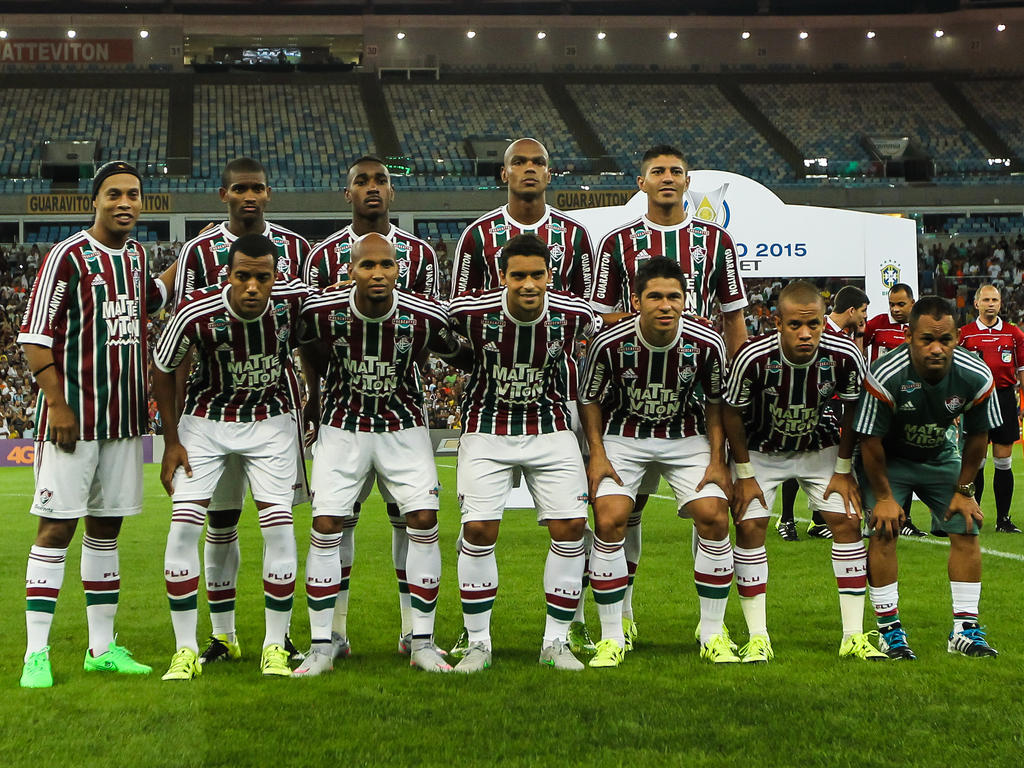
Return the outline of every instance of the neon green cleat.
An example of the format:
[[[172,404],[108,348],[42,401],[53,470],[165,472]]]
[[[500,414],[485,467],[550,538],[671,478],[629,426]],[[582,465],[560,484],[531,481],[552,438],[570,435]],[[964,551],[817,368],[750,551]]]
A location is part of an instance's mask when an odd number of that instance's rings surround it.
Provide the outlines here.
[[[622,622],[625,641],[624,651],[632,651],[635,645],[638,635],[638,628],[636,622],[631,618],[623,617]]]
[[[727,663],[736,663],[741,661],[740,657],[735,654],[736,646],[729,638],[722,634],[718,634],[712,636],[701,648],[700,657],[716,664]]]
[[[582,622],[572,622],[569,628],[567,637],[571,651],[575,654],[582,653],[591,654],[595,652],[596,646],[590,635],[587,626]]]
[[[468,630],[464,627],[455,643],[448,652],[448,656],[452,659],[459,660],[465,657],[468,653],[470,644],[468,638]]]
[[[237,635],[234,640],[230,640],[228,634],[211,634],[210,643],[199,657],[199,664],[206,664],[223,661],[231,661],[240,659],[242,655]]]
[[[24,688],[45,688],[52,687],[53,681],[51,666],[48,654],[50,646],[46,646],[40,650],[31,654],[24,664],[20,684]]]
[[[755,635],[749,638],[749,642],[740,649],[739,653],[743,663],[765,663],[774,658],[774,653],[770,639],[767,635]]]
[[[698,646],[701,644],[700,631],[701,627],[699,621],[694,632],[694,639]],[[731,636],[727,626],[723,621],[721,633],[727,640],[731,641]]]
[[[83,667],[85,671],[112,672],[123,674],[148,674],[152,671],[151,667],[135,661],[132,654],[127,648],[116,645],[116,639],[109,644],[107,651],[95,657],[87,650],[84,661]]]
[[[201,675],[202,669],[198,654],[190,648],[182,647],[173,656],[168,670],[162,677],[163,681],[182,680],[191,680]]]
[[[840,658],[855,658],[863,660],[876,661],[888,660],[888,655],[880,651],[871,644],[871,636],[879,637],[879,631],[872,631],[853,635],[842,642],[839,652]]]
[[[624,658],[625,649],[612,639],[605,639],[597,642],[595,654],[588,665],[595,668],[601,668],[618,667]]]
[[[280,644],[271,644],[263,648],[261,662],[261,672],[263,676],[275,676],[288,677],[292,675],[292,671],[288,665],[289,655],[288,651]]]

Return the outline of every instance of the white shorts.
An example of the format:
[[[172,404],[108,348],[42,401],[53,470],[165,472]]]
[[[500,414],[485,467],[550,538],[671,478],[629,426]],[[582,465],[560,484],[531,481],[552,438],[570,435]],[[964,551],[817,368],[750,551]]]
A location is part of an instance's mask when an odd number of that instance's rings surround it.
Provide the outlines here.
[[[662,475],[661,471],[655,467],[648,467],[644,474],[639,487],[638,494],[649,496],[658,492]]]
[[[424,427],[415,427],[386,433],[352,432],[321,424],[314,450],[312,481],[313,514],[340,517],[352,516],[354,504],[360,500],[367,482],[372,482],[375,475],[386,478],[386,485],[403,515],[420,510],[439,510],[439,486],[429,431]]]
[[[701,481],[710,462],[710,447],[706,437],[698,436],[676,439],[606,436],[603,441],[607,457],[623,483],[622,487],[610,478],[603,479],[597,490],[597,496],[623,495],[635,500],[642,487],[644,479],[652,469],[659,478],[662,474],[672,487],[682,517],[683,508],[692,501],[704,498],[728,499],[725,493],[717,484],[709,483],[697,492],[696,487]]]
[[[818,451],[767,453],[750,451],[749,456],[756,478],[768,507],[764,509],[756,499],[751,502],[742,520],[768,517],[773,506],[777,487],[786,480],[796,479],[807,497],[811,509],[845,515],[846,511],[842,496],[835,492],[826,500],[823,495],[834,473],[835,463],[838,453],[838,445]],[[735,466],[731,475],[736,480]]]
[[[177,501],[210,499],[228,466],[228,456],[239,456],[238,474],[244,474],[251,488],[255,501],[288,506],[292,503],[297,433],[291,415],[285,414],[254,422],[220,422],[183,414],[179,423],[179,437],[188,454],[193,477],[188,477],[180,467],[175,474],[173,500]]]
[[[359,504],[363,504],[371,494],[375,483],[385,504],[396,504],[395,500],[383,478],[379,476],[376,470],[371,470],[362,489],[359,494],[357,501]]]
[[[539,435],[503,436],[480,433],[463,434],[458,445],[457,484],[463,522],[498,520],[502,518],[505,501],[512,487],[514,469],[520,468],[537,508],[537,520],[587,518],[587,479],[579,447],[571,430]]]
[[[57,519],[77,519],[85,516],[102,517],[124,517],[139,514],[142,508],[143,439],[135,437],[112,440],[76,441],[74,452],[68,452],[49,442],[36,442],[34,466],[35,488],[31,512],[42,517]]]
[[[226,457],[225,468],[215,489],[207,511],[240,510],[244,503],[248,485],[242,459],[237,453]],[[306,470],[303,440],[296,430],[296,463],[292,507],[310,501]],[[294,413],[290,413],[293,423],[298,424]]]

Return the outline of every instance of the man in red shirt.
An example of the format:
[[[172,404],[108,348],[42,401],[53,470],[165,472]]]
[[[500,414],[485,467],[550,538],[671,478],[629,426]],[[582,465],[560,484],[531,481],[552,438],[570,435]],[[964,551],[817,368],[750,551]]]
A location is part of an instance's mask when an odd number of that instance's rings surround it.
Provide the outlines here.
[[[1012,446],[1020,437],[1020,409],[1018,405],[1016,392],[1018,385],[1024,386],[1024,332],[999,317],[1001,298],[999,290],[992,284],[983,284],[976,290],[974,304],[978,312],[978,320],[960,329],[959,343],[980,356],[992,372],[1003,423],[989,433],[994,463],[993,486],[997,515],[996,531],[1007,533],[1022,533],[1011,521],[1009,513],[1014,487],[1011,452]],[[983,493],[984,461],[975,478],[975,497],[979,504]]]

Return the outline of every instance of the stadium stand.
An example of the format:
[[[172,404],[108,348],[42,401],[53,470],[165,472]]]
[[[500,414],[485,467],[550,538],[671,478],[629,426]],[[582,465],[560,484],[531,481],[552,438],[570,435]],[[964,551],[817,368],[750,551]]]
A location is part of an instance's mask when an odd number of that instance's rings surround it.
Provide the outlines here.
[[[1024,114],[1021,113],[1020,106],[1024,97],[1024,80],[1001,80],[997,81],[979,81],[961,82],[957,84],[960,90],[964,94],[985,120],[1019,156],[1024,156]]]

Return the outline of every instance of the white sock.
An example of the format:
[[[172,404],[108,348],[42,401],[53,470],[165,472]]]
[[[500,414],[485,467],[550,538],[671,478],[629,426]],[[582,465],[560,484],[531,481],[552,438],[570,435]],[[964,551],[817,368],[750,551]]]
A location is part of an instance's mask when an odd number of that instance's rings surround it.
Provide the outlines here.
[[[556,641],[565,642],[570,624],[575,613],[576,604],[581,596],[584,555],[583,538],[575,541],[551,541],[545,567],[543,580],[547,606],[547,610],[543,640],[545,645]]]
[[[235,609],[236,593],[240,563],[240,551],[237,526],[231,526],[224,528],[215,528],[207,526],[204,550],[204,568],[212,634],[227,636],[229,640],[235,640]]]
[[[84,534],[82,543],[81,577],[85,591],[89,632],[89,647],[95,657],[108,651],[114,640],[114,621],[117,613],[120,585],[117,539],[98,539]]]
[[[291,509],[283,505],[273,505],[261,510],[259,516],[260,526],[264,541],[263,576],[265,603],[266,632],[262,648],[272,644],[284,645],[284,639],[289,627],[293,602],[297,556]]]
[[[47,548],[33,545],[30,550],[26,570],[26,620],[27,642],[24,660],[48,645],[48,640],[57,601],[64,577],[67,548]]]
[[[768,565],[766,549],[764,546],[749,549],[734,547],[735,578],[743,612],[750,636],[767,635],[766,618],[766,592],[768,580]]]
[[[457,567],[464,621],[469,643],[482,642],[487,648],[491,648],[490,622],[493,605],[498,588],[498,570],[493,545],[478,546],[462,540]]]
[[[715,635],[722,633],[724,618],[734,571],[734,559],[732,546],[728,537],[717,541],[697,536],[698,547],[694,562],[694,579],[700,603],[700,640],[702,645]]]
[[[171,621],[175,636],[175,649],[189,648],[198,654],[197,631],[197,599],[200,575],[198,544],[206,517],[205,509],[200,505],[178,502],[173,504],[172,517],[165,550],[164,569],[165,586],[170,608]]]
[[[410,528],[406,529],[408,541],[407,572],[412,614],[412,632],[414,640],[428,640],[433,636],[435,613],[441,574],[441,555],[438,540],[438,527],[437,523],[429,529],[422,530]]]
[[[601,636],[602,640],[612,639],[616,641],[620,647],[624,647],[625,641],[622,624],[622,599],[628,579],[628,573],[624,548],[624,540],[613,542],[604,542],[595,536],[590,560],[590,582],[601,623],[602,632]]]
[[[332,624],[332,631],[343,638],[347,638],[347,621],[349,602],[350,576],[354,560],[355,550],[355,528],[359,518],[357,514],[343,519],[343,534],[339,549],[340,578],[339,587],[336,599]]]
[[[305,579],[308,611],[312,642],[330,642],[335,603],[341,578],[341,567],[338,551],[343,537],[343,533],[331,534],[311,530],[310,545],[307,555]]]

